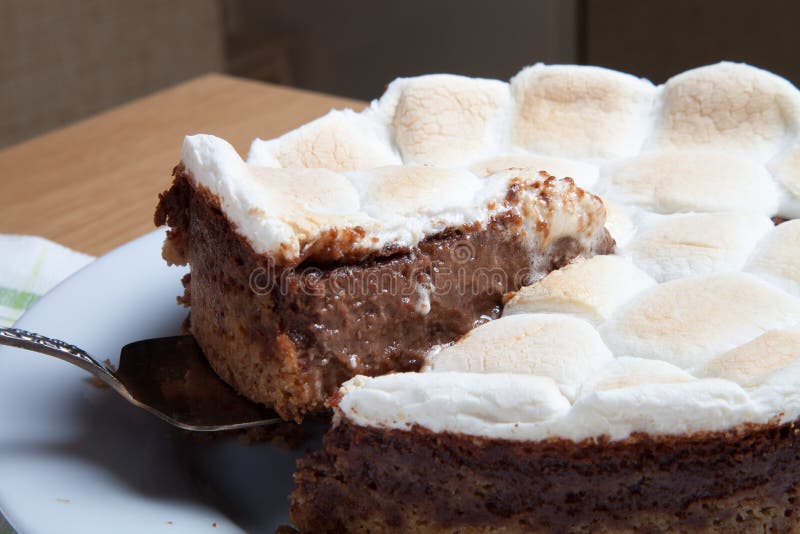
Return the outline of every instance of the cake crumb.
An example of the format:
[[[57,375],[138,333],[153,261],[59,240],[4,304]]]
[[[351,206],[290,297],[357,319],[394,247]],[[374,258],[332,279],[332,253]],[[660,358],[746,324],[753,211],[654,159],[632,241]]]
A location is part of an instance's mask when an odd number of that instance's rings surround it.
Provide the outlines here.
[[[171,521],[166,521],[165,523],[168,525],[173,525],[173,522]]]
[[[212,522],[212,528],[217,528],[217,524],[216,522]]]
[[[95,376],[90,376],[92,377],[87,378],[87,380],[91,386],[92,386],[98,389],[105,389],[109,388],[109,386],[99,378]]]
[[[96,376],[92,376],[86,379],[92,386],[98,389],[108,389],[110,386],[101,379]],[[111,360],[107,358],[102,362],[107,369],[113,372],[117,371],[116,370],[116,366],[110,361]]]

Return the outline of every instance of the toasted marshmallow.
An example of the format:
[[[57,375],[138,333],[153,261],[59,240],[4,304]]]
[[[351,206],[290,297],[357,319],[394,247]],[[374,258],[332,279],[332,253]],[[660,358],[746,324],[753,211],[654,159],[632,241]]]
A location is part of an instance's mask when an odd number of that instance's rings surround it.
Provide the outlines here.
[[[578,397],[584,397],[598,391],[605,391],[651,384],[672,384],[690,382],[697,378],[680,368],[664,361],[631,357],[620,357],[612,360],[602,369],[581,385]]]
[[[607,170],[607,195],[621,203],[637,205],[658,213],[739,211],[771,216],[776,213],[778,206],[778,189],[764,166],[750,159],[728,152],[691,150],[670,150],[650,152],[615,164]]]
[[[186,136],[182,153],[182,161],[194,180],[220,199],[222,209],[236,226],[238,231],[248,237],[257,253],[277,252],[290,257],[299,256],[302,244],[315,239],[323,229],[339,225],[352,226],[367,224],[367,217],[359,212],[359,196],[357,191],[343,175],[324,169],[298,169],[292,170],[252,166],[245,164],[231,145],[219,138],[208,135]]]
[[[437,372],[506,373],[537,375],[551,377],[561,388],[567,398],[573,398],[577,386],[613,358],[594,327],[586,322],[566,315],[552,314],[520,314],[506,317],[486,323],[474,329],[454,344],[438,351],[433,351],[427,356],[424,371]]]
[[[606,215],[604,203],[600,198],[577,187],[571,179],[558,179],[548,176],[544,173],[527,170],[510,170],[494,174],[482,180],[488,184],[496,183],[505,184],[503,191],[508,191],[507,184],[516,184],[514,197],[520,197],[514,202],[522,208],[518,211],[524,216],[529,227],[525,234],[531,249],[546,249],[564,239],[579,243],[581,248],[592,250],[595,244],[606,239],[605,225]],[[540,255],[533,258],[534,262],[531,266],[531,271],[525,279],[539,279],[551,270],[551,258],[546,255]],[[493,190],[489,184],[483,188]]]
[[[269,254],[282,263],[294,262],[315,246],[325,245],[327,237],[352,228],[355,240],[348,244],[354,254],[367,254],[389,245],[398,248],[411,248],[426,237],[453,228],[486,224],[499,209],[518,214],[525,227],[521,229],[531,250],[545,249],[563,235],[576,236],[590,251],[603,238],[604,212],[600,199],[579,190],[571,180],[544,179],[539,176],[526,180],[518,177],[496,175],[482,180],[466,170],[393,166],[341,174],[326,169],[276,168],[245,164],[230,144],[214,136],[196,135],[185,138],[182,161],[193,181],[219,198],[223,211],[258,253]],[[513,184],[517,202],[508,201],[508,191]]]
[[[649,81],[626,74],[598,67],[561,65],[547,66],[539,64],[521,70],[511,81],[511,88],[516,107],[512,133],[512,145],[551,156],[586,158],[606,158],[628,156],[637,153],[647,133],[650,112],[656,89]]]
[[[379,218],[391,215],[434,214],[444,212],[448,210],[472,205],[475,198],[488,185],[469,171],[431,167],[405,166],[379,167],[378,168],[349,175],[361,194],[363,210],[371,216]],[[498,195],[505,185],[498,181],[496,185]]]
[[[641,269],[660,282],[691,276],[737,271],[743,267],[748,257],[758,242],[773,226],[772,221],[766,216],[743,213],[693,213],[650,217],[627,247],[622,250],[622,254],[630,259]]]
[[[757,337],[768,330],[787,328],[800,322],[800,300],[795,298],[751,275],[742,272],[682,279],[658,285],[643,292],[621,308],[601,329],[604,339],[616,356],[630,356],[663,360],[683,368],[701,366],[717,355],[737,347]]]
[[[572,178],[579,187],[590,190],[596,183],[599,171],[596,166],[573,160],[542,156],[521,152],[502,155],[479,161],[471,166],[471,171],[479,176],[484,177],[510,170],[520,170],[526,172],[538,172],[543,171],[552,176],[559,178]]]
[[[800,359],[800,332],[789,330],[771,330],[753,340],[727,352],[713,358],[694,371],[695,375],[700,377],[723,378],[735,382],[744,387],[753,387],[761,385],[771,375],[784,369],[787,365]]]
[[[398,429],[409,429],[417,424],[434,432],[447,432],[512,439],[530,436],[546,437],[545,422],[568,411],[570,403],[560,392],[554,381],[550,378],[521,374],[442,373],[399,373],[370,378],[359,375],[342,385],[343,398],[336,409],[337,420],[345,419],[363,426],[377,426]]]
[[[400,159],[391,146],[388,130],[383,126],[369,119],[363,114],[358,114],[350,110],[339,111],[335,110],[276,139],[266,141],[259,139],[253,140],[248,157],[248,163],[259,166],[293,168],[322,168],[338,172],[372,168],[379,166],[399,164]]]
[[[753,273],[795,295],[800,297],[800,220],[791,220],[783,223],[773,228],[757,246],[747,263],[746,270]]]
[[[661,96],[661,114],[654,137],[653,145],[666,148],[705,147],[738,151],[763,161],[772,156],[789,135],[796,131],[800,122],[800,95],[790,82],[769,72],[744,64],[724,62],[683,72],[667,81]]]
[[[552,272],[542,279],[531,285],[521,288],[504,307],[503,315],[508,316],[523,313],[567,313],[575,315],[596,324],[600,324],[611,316],[616,309],[638,293],[655,285],[654,280],[627,260],[618,256],[596,256]]]
[[[405,164],[448,166],[460,166],[479,157],[495,153],[507,144],[508,119],[510,106],[510,94],[508,84],[502,81],[441,74],[409,78],[400,78],[390,84],[384,96],[373,105],[375,114],[390,117],[396,143]]]

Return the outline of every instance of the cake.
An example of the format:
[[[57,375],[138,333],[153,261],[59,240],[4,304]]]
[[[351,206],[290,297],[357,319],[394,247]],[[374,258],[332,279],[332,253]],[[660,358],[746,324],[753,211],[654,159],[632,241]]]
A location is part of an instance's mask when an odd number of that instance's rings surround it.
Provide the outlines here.
[[[349,378],[419,370],[426,352],[436,345],[452,342],[480,323],[499,317],[503,295],[579,258],[610,252],[614,244],[605,228],[605,209],[600,198],[586,192],[569,179],[558,179],[538,170],[492,169],[478,175],[465,168],[436,167],[426,164],[454,151],[448,143],[433,152],[417,139],[407,141],[418,164],[398,165],[388,140],[381,146],[365,128],[366,117],[347,112],[332,114],[270,143],[255,142],[247,163],[224,140],[208,135],[187,136],[171,188],[162,195],[155,217],[157,225],[170,225],[163,253],[169,263],[191,266],[181,301],[192,308],[187,326],[217,374],[243,395],[271,408],[284,418],[300,421],[306,414],[326,411],[325,401]],[[477,136],[489,136],[492,123],[472,124],[471,109],[464,109],[462,118]],[[406,103],[407,114],[418,113],[417,107]]]
[[[505,113],[500,134],[475,136],[471,127],[451,128],[454,91],[471,83],[467,79],[436,75],[397,80],[365,115],[391,118],[393,141],[404,164],[467,168],[480,177],[507,170],[523,175],[536,169],[571,178],[604,200],[607,228],[617,243],[611,255],[585,254],[505,295],[501,317],[478,325],[453,343],[442,343],[425,352],[419,371],[351,378],[328,401],[335,417],[322,447],[299,462],[291,501],[292,520],[301,532],[800,532],[800,219],[800,141],[800,92],[783,78],[745,64],[721,63],[683,72],[659,86],[629,75],[595,67],[535,65],[522,70],[497,94]],[[418,102],[429,102],[423,112],[407,114]]]
[[[187,136],[171,188],[161,196],[155,222],[169,226],[163,254],[167,262],[191,265],[181,302],[191,307],[187,325],[217,373],[240,393],[292,420],[330,409],[334,418],[321,448],[299,462],[291,502],[292,521],[301,532],[617,532],[621,531],[800,532],[800,195],[800,92],[787,80],[752,66],[726,62],[686,71],[657,86],[644,79],[598,67],[534,64],[506,82],[441,74],[397,79],[364,112],[335,111],[276,139],[253,141],[246,161],[225,141],[209,135]]]

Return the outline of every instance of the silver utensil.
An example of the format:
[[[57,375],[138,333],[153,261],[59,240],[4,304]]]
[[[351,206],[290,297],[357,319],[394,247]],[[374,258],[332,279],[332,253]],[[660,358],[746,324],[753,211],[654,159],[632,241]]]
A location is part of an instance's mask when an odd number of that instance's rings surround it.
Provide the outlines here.
[[[214,431],[239,429],[284,422],[276,414],[238,394],[214,373],[192,336],[179,336],[138,341],[122,347],[117,370],[100,363],[86,352],[65,342],[18,329],[0,327],[0,344],[24,349],[55,357],[88,371],[131,403],[146,410],[172,425],[189,431]]]

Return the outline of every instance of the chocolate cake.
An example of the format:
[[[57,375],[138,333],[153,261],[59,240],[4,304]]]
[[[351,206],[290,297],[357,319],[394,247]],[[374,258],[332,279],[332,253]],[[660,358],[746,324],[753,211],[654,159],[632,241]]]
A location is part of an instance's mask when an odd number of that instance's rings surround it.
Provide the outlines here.
[[[531,442],[493,439],[449,433],[436,433],[418,426],[410,430],[386,430],[342,422],[326,435],[325,448],[303,461],[293,499],[294,516],[303,532],[768,532],[797,532],[800,495],[800,453],[794,424],[754,426],[730,431],[680,437],[636,435],[620,441],[588,440],[578,443],[561,439]]]
[[[295,419],[328,406],[334,418],[322,448],[300,462],[291,499],[292,520],[301,532],[617,532],[621,531],[800,532],[800,441],[800,220],[800,92],[783,78],[745,64],[721,63],[681,73],[661,85],[599,67],[533,65],[507,82],[443,75],[398,79],[363,112],[335,111],[275,140],[254,140],[246,163],[227,143],[211,136],[188,136],[172,187],[161,199],[155,221],[171,226],[163,254],[168,261],[192,265],[183,301],[191,307],[190,328],[217,372],[240,392]]]

